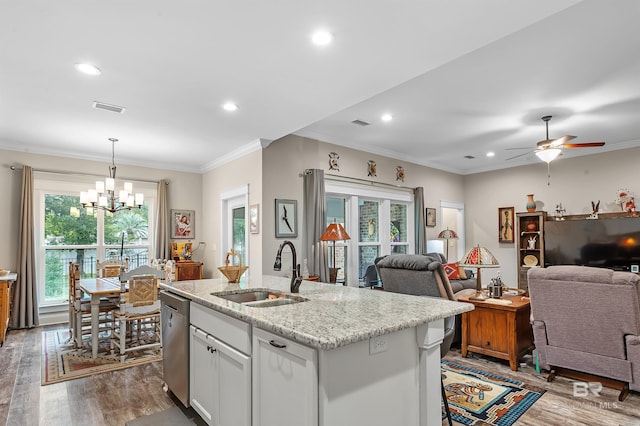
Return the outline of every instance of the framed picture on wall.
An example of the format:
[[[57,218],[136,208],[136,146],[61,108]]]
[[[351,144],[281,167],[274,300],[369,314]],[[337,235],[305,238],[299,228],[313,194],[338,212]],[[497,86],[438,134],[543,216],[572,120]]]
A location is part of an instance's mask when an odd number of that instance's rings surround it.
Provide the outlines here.
[[[434,208],[426,208],[426,226],[429,227],[435,227],[436,225],[436,209]]]
[[[499,243],[514,243],[514,207],[501,207],[498,209],[499,223]]]
[[[171,210],[171,239],[191,239],[195,238],[195,210]]]
[[[297,200],[275,199],[275,234],[276,238],[293,238],[297,237]]]
[[[259,206],[258,204],[254,204],[249,207],[249,225],[250,233],[255,234],[259,233]]]

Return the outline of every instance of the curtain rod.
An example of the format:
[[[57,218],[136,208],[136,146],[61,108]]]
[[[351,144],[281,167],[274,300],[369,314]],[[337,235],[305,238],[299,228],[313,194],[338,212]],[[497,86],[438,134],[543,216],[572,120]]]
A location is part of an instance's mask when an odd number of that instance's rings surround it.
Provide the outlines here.
[[[102,177],[102,175],[78,172],[58,171],[59,170],[43,169],[33,168],[33,172],[39,172],[57,174],[61,175],[80,176],[98,177]],[[158,183],[159,181],[148,180],[133,178],[127,178],[130,180],[146,183]],[[17,167],[12,165],[8,168],[13,171],[22,171],[22,167]],[[167,186],[169,183],[167,180],[166,182]],[[128,179],[126,178],[118,178],[121,179]]]
[[[400,185],[395,185],[381,182],[377,182],[360,178],[349,177],[330,174],[325,174],[326,179],[338,181],[353,182],[367,183],[373,186],[385,187],[394,189],[399,190],[397,189],[405,190],[414,192],[415,188],[408,187]]]

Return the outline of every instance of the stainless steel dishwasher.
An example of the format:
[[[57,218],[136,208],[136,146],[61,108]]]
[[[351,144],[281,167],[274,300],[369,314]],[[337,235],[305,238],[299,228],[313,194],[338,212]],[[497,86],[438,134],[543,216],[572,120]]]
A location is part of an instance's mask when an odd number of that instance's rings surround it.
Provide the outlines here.
[[[160,291],[161,307],[161,318],[163,349],[163,366],[164,380],[167,386],[173,393],[186,407],[190,407],[189,398],[189,332],[190,310],[190,300],[166,291]]]

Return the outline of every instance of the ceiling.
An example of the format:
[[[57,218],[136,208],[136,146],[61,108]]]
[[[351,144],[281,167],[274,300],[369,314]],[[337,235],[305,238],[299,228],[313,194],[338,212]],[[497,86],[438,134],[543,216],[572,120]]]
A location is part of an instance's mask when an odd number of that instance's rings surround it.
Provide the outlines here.
[[[111,161],[111,138],[117,138],[115,162],[195,172],[206,171],[268,142],[292,133],[409,162],[465,174],[540,162],[532,153],[536,142],[546,138],[542,115],[553,115],[549,128],[550,138],[569,134],[578,136],[573,142],[606,141],[605,147],[567,150],[561,158],[640,146],[640,33],[637,29],[640,5],[636,0],[602,1],[549,0],[418,1],[366,0],[342,1],[265,0],[179,2],[167,0],[113,1],[77,0],[15,2],[0,0],[0,149]],[[321,27],[333,33],[333,44],[319,48],[310,42],[310,34]],[[74,63],[91,62],[102,70],[100,77],[77,73]],[[123,114],[93,108],[94,100],[127,108]],[[240,108],[231,114],[220,107],[226,100],[236,102]],[[393,114],[393,121],[381,122],[382,113]],[[355,119],[371,123],[364,127],[351,123]]]

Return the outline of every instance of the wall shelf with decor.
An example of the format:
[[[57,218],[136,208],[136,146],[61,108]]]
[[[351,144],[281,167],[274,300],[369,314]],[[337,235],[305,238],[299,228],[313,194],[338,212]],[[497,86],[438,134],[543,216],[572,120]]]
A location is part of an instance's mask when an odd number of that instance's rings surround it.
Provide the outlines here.
[[[545,262],[544,255],[544,223],[547,218],[547,212],[540,211],[534,212],[522,212],[516,213],[517,237],[516,244],[517,242],[518,266],[518,288],[524,290],[528,295],[528,290],[527,271],[533,267],[544,267]]]

